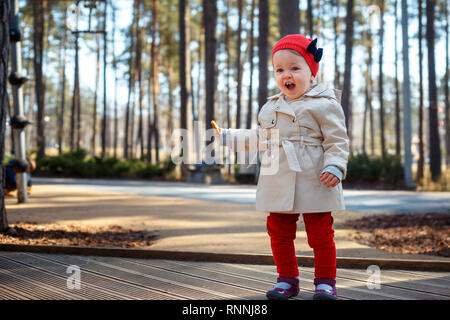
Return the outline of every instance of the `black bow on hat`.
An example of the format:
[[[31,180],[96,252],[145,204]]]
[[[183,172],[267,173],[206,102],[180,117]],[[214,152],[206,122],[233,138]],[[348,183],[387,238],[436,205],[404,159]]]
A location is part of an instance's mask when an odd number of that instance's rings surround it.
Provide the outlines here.
[[[317,38],[312,41],[311,41],[306,50],[311,53],[313,54],[314,58],[315,61],[318,62],[321,60],[323,53],[323,49],[321,48],[316,49],[317,39]]]

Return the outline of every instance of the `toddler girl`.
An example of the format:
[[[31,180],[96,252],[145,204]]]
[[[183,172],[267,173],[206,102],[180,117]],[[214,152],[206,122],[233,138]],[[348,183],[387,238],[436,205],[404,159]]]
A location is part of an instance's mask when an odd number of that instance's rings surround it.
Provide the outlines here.
[[[345,124],[345,118],[340,102],[340,91],[328,89],[314,81],[322,54],[322,49],[317,49],[316,45],[317,39],[313,40],[298,34],[292,34],[284,37],[275,44],[272,53],[272,61],[277,85],[281,92],[269,98],[258,113],[258,129],[222,129],[216,126],[216,136],[222,144],[230,147],[236,152],[243,151],[254,152],[260,150],[265,151],[262,157],[256,195],[256,209],[267,212],[267,230],[270,237],[272,252],[279,276],[276,285],[266,293],[269,299],[287,299],[297,295],[299,291],[299,273],[294,245],[299,215],[302,213],[309,246],[313,249],[315,262],[315,293],[313,299],[336,299],[336,247],[335,249],[332,211],[345,209],[341,181],[345,178],[349,149],[349,141]]]

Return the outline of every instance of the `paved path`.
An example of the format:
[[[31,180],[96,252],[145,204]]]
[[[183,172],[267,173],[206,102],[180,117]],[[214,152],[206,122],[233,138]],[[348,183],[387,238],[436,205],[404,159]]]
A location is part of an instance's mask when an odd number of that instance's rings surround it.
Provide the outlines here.
[[[59,178],[33,178],[33,184],[63,184],[69,186],[81,186],[99,191],[108,191],[119,192],[127,194],[148,195],[185,198],[246,204],[255,204],[256,185],[206,185],[190,183],[177,182],[118,180],[75,179]],[[433,212],[450,213],[450,192],[433,192],[399,191],[353,190],[344,190],[344,196],[347,210],[351,211],[369,213],[420,213]]]
[[[0,300],[33,300],[160,300],[266,300],[265,292],[272,287],[277,277],[275,266],[269,265],[254,265],[149,259],[139,259],[108,257],[43,254],[15,252],[0,252]],[[434,272],[395,270],[380,270],[379,288],[368,289],[368,277],[372,274],[360,269],[349,269],[337,268],[337,283],[338,295],[341,300],[415,300],[419,299],[442,300],[450,300],[450,272]],[[295,300],[311,300],[314,290],[313,282],[314,276],[313,268],[300,267],[300,293]],[[78,289],[75,279],[79,275]]]

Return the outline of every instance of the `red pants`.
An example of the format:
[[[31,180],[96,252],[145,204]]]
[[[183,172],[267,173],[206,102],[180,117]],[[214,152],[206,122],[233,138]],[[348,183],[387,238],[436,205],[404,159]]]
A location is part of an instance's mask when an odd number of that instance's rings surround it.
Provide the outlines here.
[[[334,241],[333,218],[330,211],[322,213],[304,213],[303,218],[309,246],[313,249],[315,262],[315,278],[323,278],[336,279],[336,250]],[[275,263],[280,277],[297,277],[299,274],[294,244],[294,239],[296,238],[297,222],[300,214],[284,214],[271,212],[267,219],[267,230],[271,240],[271,246]]]

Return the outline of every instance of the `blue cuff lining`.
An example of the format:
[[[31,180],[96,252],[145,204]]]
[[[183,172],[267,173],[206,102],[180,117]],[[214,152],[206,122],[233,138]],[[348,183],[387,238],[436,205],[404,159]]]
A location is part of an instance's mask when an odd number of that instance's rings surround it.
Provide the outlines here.
[[[329,166],[327,166],[322,172],[322,174],[326,172],[329,172],[336,176],[341,182],[343,174],[342,172],[338,167],[331,165]]]

